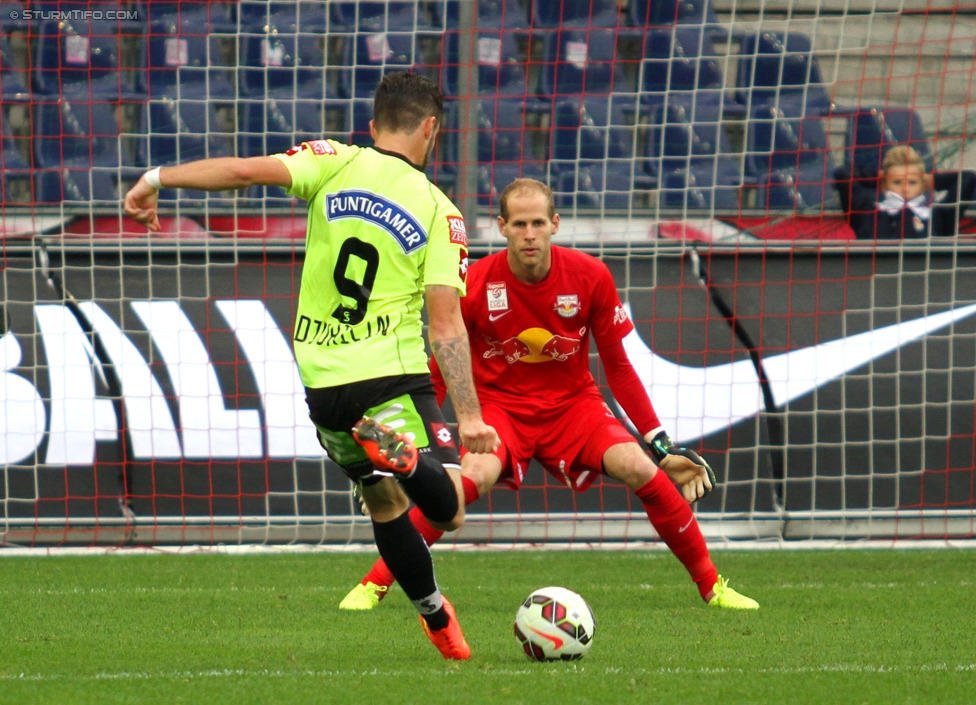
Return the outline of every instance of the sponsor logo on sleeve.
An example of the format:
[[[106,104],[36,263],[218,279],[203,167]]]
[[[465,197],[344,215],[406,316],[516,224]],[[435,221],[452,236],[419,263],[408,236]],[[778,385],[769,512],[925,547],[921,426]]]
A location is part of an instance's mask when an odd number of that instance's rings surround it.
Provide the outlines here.
[[[315,155],[336,155],[337,153],[334,147],[326,140],[315,140],[308,142],[308,144]]]
[[[447,216],[450,235],[450,242],[467,247],[466,227],[463,218],[456,216]]]
[[[613,323],[614,325],[618,325],[626,323],[629,319],[626,308],[622,305],[618,305],[614,310]]]

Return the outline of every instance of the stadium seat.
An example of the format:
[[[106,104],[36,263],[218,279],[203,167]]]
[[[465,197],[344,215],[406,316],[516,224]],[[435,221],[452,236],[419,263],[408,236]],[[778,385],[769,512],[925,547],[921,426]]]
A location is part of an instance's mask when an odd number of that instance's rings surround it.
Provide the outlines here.
[[[845,164],[858,178],[873,178],[877,176],[885,153],[892,147],[899,144],[907,144],[913,147],[925,161],[927,170],[931,171],[933,167],[931,150],[926,136],[922,119],[918,112],[909,108],[863,108],[850,116],[846,132],[844,158]]]
[[[245,157],[281,153],[304,141],[329,138],[348,142],[352,128],[352,100],[337,100],[331,101],[277,98],[270,98],[265,101],[252,100],[242,101],[240,112],[239,146],[238,155]]]
[[[722,104],[715,96],[677,93],[670,94],[651,109],[648,119],[651,135],[646,144],[647,155],[653,160],[665,159],[665,166],[683,167],[688,159],[711,165],[717,155],[721,155],[724,161],[732,152],[726,128],[722,118]],[[669,162],[672,157],[681,163]]]
[[[743,182],[738,162],[731,150],[725,126],[721,119],[722,109],[719,99],[708,100],[696,95],[671,94],[653,110],[650,119],[650,135],[645,145],[645,173],[655,181],[661,190],[663,203],[669,207],[696,208],[703,207],[732,208],[738,204],[738,191]],[[681,192],[686,186],[688,190],[683,197]]]
[[[753,109],[747,128],[747,140],[745,162],[747,173],[756,178],[759,188],[759,207],[792,207],[803,210],[821,207],[834,197],[832,182],[834,170],[823,117],[816,115],[798,117],[786,115],[782,110],[770,105],[760,105]]]
[[[359,32],[373,33],[392,32],[431,32],[442,29],[439,19],[435,17],[427,2],[377,2],[368,0],[359,2],[335,2],[329,3],[333,10],[337,22],[346,27]]]
[[[531,142],[531,131],[526,127],[525,114],[525,103],[517,99],[493,98],[485,97],[476,102],[477,163],[482,164],[511,164],[532,159],[534,152]],[[438,140],[438,154],[444,168],[455,171],[464,159],[461,149],[460,135],[464,134],[460,124],[462,103],[450,100],[445,106],[443,122],[444,128]]]
[[[0,110],[0,135],[3,147],[0,151],[0,167],[4,172],[8,169],[15,170],[29,169],[32,157],[30,156],[31,136],[27,134],[16,136],[7,117],[5,110]]]
[[[237,31],[237,22],[230,14],[231,10],[237,7],[237,3],[219,3],[202,0],[194,2],[158,2],[154,0],[144,0],[139,6],[139,11],[145,13],[144,21],[148,27],[156,23],[164,23],[189,29],[199,34],[230,34]],[[266,7],[269,3],[260,3]]]
[[[535,152],[531,144],[532,135],[526,124],[525,104],[518,100],[483,98],[479,104],[478,126],[479,134],[479,146],[478,153],[480,162],[517,162],[530,160]]]
[[[144,132],[147,136],[144,141],[146,153],[145,162],[150,166],[164,166],[215,157],[233,157],[236,151],[236,109],[232,103],[222,104],[201,100],[160,100],[149,102]],[[236,193],[207,193],[200,191],[169,189],[164,188],[159,193],[160,201],[179,202],[183,207],[198,208],[207,203],[216,207],[232,205],[236,200]]]
[[[21,11],[25,6],[23,2],[0,2],[0,34],[6,35],[13,32],[26,33],[32,24],[30,20],[25,19]]]
[[[654,28],[646,30],[642,37],[643,48],[641,66],[638,81],[641,102],[646,112],[660,105],[669,93],[682,92],[694,92],[710,101],[721,100],[724,115],[740,117],[744,114],[743,108],[725,89],[724,71],[711,35],[703,27],[675,26],[667,28]]]
[[[814,113],[825,115],[832,111],[833,105],[823,80],[819,65],[808,36],[795,32],[784,35],[772,32],[762,32],[745,36],[741,42],[737,67],[735,100],[749,110],[763,103],[772,103],[789,115],[796,116]]]
[[[272,32],[243,36],[240,46],[240,60],[238,72],[242,96],[262,100],[268,97],[291,99],[327,100],[341,97],[341,84],[348,81],[346,69],[334,69],[327,66],[324,36],[315,34]]]
[[[579,162],[573,170],[557,172],[549,180],[555,183],[553,190],[557,208],[568,210],[628,210],[632,205],[635,176],[631,173],[633,162],[622,168],[608,161],[588,161],[584,160]]]
[[[45,202],[76,201],[102,201],[117,205],[128,186],[136,180],[143,171],[141,167],[130,166],[135,161],[125,155],[119,117],[120,106],[114,103],[81,101],[71,102],[62,99],[53,101],[36,103],[34,107],[35,122],[33,139],[35,165],[42,170],[39,174],[40,199]]]
[[[545,37],[544,64],[540,73],[540,94],[550,101],[552,122],[550,171],[558,181],[559,199],[565,206],[597,208],[608,207],[607,199],[615,199],[614,207],[625,207],[624,196],[640,186],[634,181],[634,172],[638,171],[634,146],[636,142],[637,94],[626,80],[617,55],[615,29],[597,29],[589,31],[565,30],[551,32]]]
[[[239,90],[221,56],[221,37],[206,23],[216,12],[203,13],[200,8],[167,13],[160,7],[154,11],[148,38],[147,102],[144,109],[141,133],[146,136],[140,141],[140,163],[150,166],[167,165],[204,158],[235,155],[236,114]],[[201,192],[179,192],[173,188],[160,191],[160,200],[179,201],[188,205],[198,205],[212,198]]]
[[[501,31],[524,30],[529,28],[528,16],[525,7],[520,0],[477,0],[477,26],[479,30]],[[445,20],[436,22],[439,26],[443,26],[449,31],[456,31],[460,29],[460,9],[458,0],[446,0],[446,2],[435,4],[435,12],[441,8],[446,14]]]
[[[613,28],[618,26],[620,12],[616,0],[531,0],[531,23],[534,28],[594,28],[598,27]]]
[[[184,98],[180,99],[166,98],[149,101],[144,112],[141,134],[146,136],[138,142],[141,153],[139,162],[149,166],[164,166],[206,158],[235,156],[237,136],[237,105],[231,101]],[[230,193],[209,194],[201,191],[164,189],[159,194],[160,201],[179,202],[184,206],[197,207],[207,203],[217,206],[230,205],[237,196]]]
[[[154,20],[149,26],[148,45],[148,65],[146,75],[146,93],[149,100],[169,99],[216,100],[231,101],[237,99],[237,91],[231,79],[229,68],[221,62],[219,37],[194,24],[195,16],[187,14],[179,15],[175,14]]]
[[[339,91],[343,96],[357,98],[372,98],[383,75],[388,72],[409,70],[415,66],[416,38],[413,33],[359,33],[346,44],[343,66],[352,67],[342,75],[343,82]]]
[[[0,35],[0,95],[4,103],[22,103],[30,100],[30,87],[29,72],[27,68],[18,67],[14,56],[14,52],[5,35]]]
[[[478,168],[478,199],[479,205],[488,207],[493,213],[497,213],[498,203],[498,197],[507,185],[517,178],[530,178],[549,183],[548,174],[544,163],[533,160],[525,160],[516,162],[497,162],[480,164]]]
[[[138,81],[144,69],[143,29],[138,31],[127,29],[118,21],[94,19],[44,20],[38,25],[34,41],[33,90],[45,96],[62,96],[76,100],[83,99],[106,100],[137,100],[143,97],[139,92]]]
[[[0,109],[0,133],[2,140],[0,152],[0,208],[16,205],[33,205],[34,201],[33,183],[34,179],[30,163],[32,159],[30,153],[31,139],[29,135],[15,135],[6,117],[5,110]]]
[[[176,99],[153,100],[147,106],[145,128],[147,153],[143,161],[149,166],[170,165],[203,158],[230,156],[235,156],[236,123],[236,110],[231,103],[218,108],[215,103],[204,100]]]
[[[676,24],[689,24],[710,26],[716,28],[721,28],[714,6],[710,0],[628,0],[628,9],[629,23],[634,27],[665,26]]]
[[[550,32],[545,35],[544,56],[539,82],[539,94],[545,98],[557,100],[564,96],[573,96],[581,94],[608,95],[612,93],[634,93],[633,88],[628,85],[622,69],[622,64],[617,60],[616,31],[608,29],[589,30],[566,30]]]
[[[667,91],[722,90],[724,86],[724,76],[718,61],[718,53],[710,36],[699,28],[673,27],[648,29],[644,36],[640,87],[642,91],[654,93]]]
[[[511,180],[520,176],[546,177],[545,146],[537,147],[533,139],[538,133],[526,124],[526,103],[521,100],[484,96],[477,103],[477,156],[479,179],[478,193],[481,205],[491,205],[493,196]],[[453,178],[456,174],[463,157],[460,152],[460,138],[461,102],[450,101],[445,105],[444,128],[438,142],[439,170]]]
[[[118,106],[113,103],[58,100],[34,104],[36,119],[34,138],[36,163],[42,167],[72,166],[99,167],[119,167],[122,163]]]
[[[565,204],[580,207],[588,203],[591,207],[612,208],[626,208],[631,204],[634,191],[647,190],[654,186],[653,179],[645,173],[636,157],[637,153],[638,131],[629,102],[614,101],[615,95],[605,98],[581,96],[575,100],[562,100],[555,106],[550,133],[552,141],[550,171],[554,174]]]
[[[516,38],[512,33],[487,32],[478,34],[476,44],[478,93],[482,95],[513,98],[518,97],[529,99],[528,79],[529,65],[520,56]],[[454,96],[459,94],[460,53],[459,48],[460,40],[458,32],[446,34],[443,46],[441,85],[446,94]]]
[[[683,211],[716,211],[739,212],[739,189],[735,184],[728,181],[719,173],[714,173],[704,170],[677,169],[664,174],[659,185],[659,206],[665,209],[675,209]]]
[[[297,2],[266,2],[261,0],[253,1],[245,0],[241,2],[228,4],[230,20],[234,21],[234,31],[240,30],[241,34],[279,32],[294,34],[298,32],[312,34],[323,34],[330,31],[345,31],[350,29],[338,16],[334,7],[336,3],[311,2],[304,0]]]
[[[370,146],[373,142],[370,132],[369,124],[372,119],[372,108],[373,104],[372,95],[368,98],[358,98],[350,100],[351,108],[351,128],[349,140],[351,144],[362,146]]]
[[[203,158],[235,155],[239,88],[222,54],[222,31],[227,29],[226,19],[219,14],[216,7],[208,9],[197,3],[184,3],[178,12],[162,5],[153,9],[148,40],[147,100],[142,121],[142,132],[145,136],[140,142],[140,162],[148,166],[169,165]],[[230,195],[171,189],[162,189],[159,200],[194,207],[209,203],[217,206],[233,202]]]

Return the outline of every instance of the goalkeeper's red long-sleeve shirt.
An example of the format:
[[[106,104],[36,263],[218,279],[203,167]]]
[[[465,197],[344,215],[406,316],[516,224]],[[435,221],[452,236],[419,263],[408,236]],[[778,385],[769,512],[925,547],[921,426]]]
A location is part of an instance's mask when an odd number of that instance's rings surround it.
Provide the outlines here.
[[[553,245],[551,270],[547,278],[538,284],[526,284],[513,277],[504,250],[477,261],[468,269],[467,294],[460,303],[470,339],[475,383],[481,403],[497,403],[525,415],[565,407],[569,414],[575,397],[596,383],[590,370],[589,345],[591,335],[596,344],[611,391],[642,436],[662,426],[645,389],[628,358],[621,340],[634,329],[618,296],[612,275],[605,264],[592,255]],[[439,402],[443,402],[446,390],[435,360],[430,361]]]

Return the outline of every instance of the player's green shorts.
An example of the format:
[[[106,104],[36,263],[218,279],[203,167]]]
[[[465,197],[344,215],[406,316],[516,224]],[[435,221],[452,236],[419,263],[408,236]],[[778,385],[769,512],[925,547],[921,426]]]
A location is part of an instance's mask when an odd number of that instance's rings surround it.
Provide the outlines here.
[[[372,463],[352,436],[351,429],[365,414],[398,431],[413,433],[416,446],[421,454],[428,454],[443,465],[460,465],[458,448],[437,403],[433,387],[428,375],[405,375],[364,381],[336,387],[314,389],[306,388],[306,397],[311,419],[317,428],[319,440],[331,459],[354,481],[369,485],[379,481],[385,475],[376,475]]]

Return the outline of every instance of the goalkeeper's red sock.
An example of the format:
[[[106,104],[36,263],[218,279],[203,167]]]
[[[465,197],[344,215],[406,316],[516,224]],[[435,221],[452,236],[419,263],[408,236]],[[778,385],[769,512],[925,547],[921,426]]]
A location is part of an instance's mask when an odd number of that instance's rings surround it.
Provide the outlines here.
[[[664,472],[659,470],[654,478],[635,491],[652,525],[665,543],[685,567],[696,584],[703,599],[706,599],[717,579],[717,571],[711,559],[705,540],[689,504],[684,499]]]
[[[419,532],[428,546],[433,544],[440,540],[444,532],[433,528],[418,507],[414,506],[409,513],[410,520]],[[377,585],[389,587],[395,582],[395,578],[383,559],[379,558],[361,581],[364,585],[371,582]],[[473,481],[462,475],[461,480],[464,497],[465,505],[469,505],[479,498],[479,494],[477,486]]]

